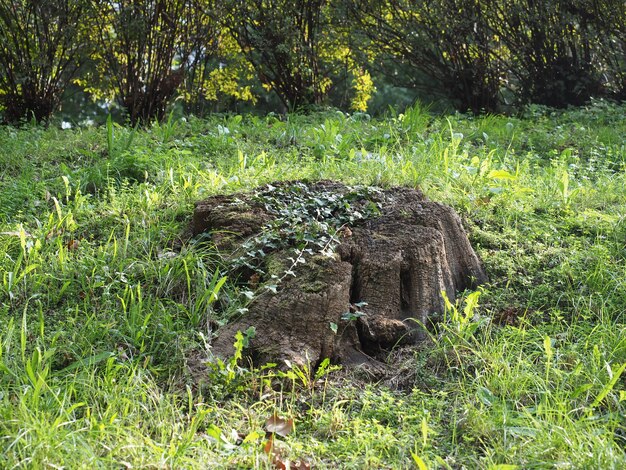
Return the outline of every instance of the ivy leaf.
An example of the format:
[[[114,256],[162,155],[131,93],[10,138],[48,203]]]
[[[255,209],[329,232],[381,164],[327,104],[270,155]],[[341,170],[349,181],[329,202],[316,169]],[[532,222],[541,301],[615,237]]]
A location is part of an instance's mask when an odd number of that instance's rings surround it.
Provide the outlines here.
[[[338,325],[336,323],[332,322],[330,322],[330,328],[336,335],[338,330]]]
[[[366,315],[367,314],[361,311],[357,311],[353,312],[349,311],[342,314],[341,319],[345,321],[353,321],[361,317]]]

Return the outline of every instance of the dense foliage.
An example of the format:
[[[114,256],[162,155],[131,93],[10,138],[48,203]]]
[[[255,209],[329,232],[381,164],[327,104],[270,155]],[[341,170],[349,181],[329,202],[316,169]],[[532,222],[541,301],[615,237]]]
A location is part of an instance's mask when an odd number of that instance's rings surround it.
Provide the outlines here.
[[[59,107],[63,90],[77,74],[81,65],[86,61],[90,45],[87,37],[89,26],[86,2],[67,0],[57,1],[36,1],[18,2],[10,0],[1,0],[0,5],[0,109],[6,121],[15,122],[33,117],[37,122],[46,119]]]
[[[392,0],[384,3],[375,0],[367,2],[355,1],[351,3],[351,16],[354,21],[356,31],[361,31],[369,41],[368,46],[379,52],[379,56],[388,55],[401,62],[406,62],[414,72],[409,76],[410,84],[425,91],[448,97],[458,109],[476,112],[485,111],[493,112],[497,109],[501,75],[495,56],[503,53],[496,35],[492,30],[485,13],[485,2],[462,0],[440,0],[425,2],[414,2],[410,0]]]
[[[626,6],[622,0],[551,0],[543,2],[520,0],[482,2],[475,0],[381,1],[327,0],[269,0],[216,2],[212,0],[83,0],[61,2],[50,0],[1,0],[0,7],[0,110],[5,121],[15,123],[25,119],[46,120],[62,103],[63,94],[71,84],[97,100],[118,104],[132,123],[162,119],[176,98],[189,110],[197,112],[211,108],[207,103],[218,102],[224,109],[240,103],[264,101],[267,109],[284,110],[327,104],[364,112],[376,86],[383,89],[392,84],[399,90],[411,90],[424,101],[436,99],[461,111],[490,112],[530,102],[558,107],[587,103],[591,97],[624,99],[626,95]],[[388,106],[397,104],[393,90],[385,96]]]
[[[184,79],[188,63],[210,44],[211,35],[203,26],[207,24],[203,17],[200,3],[194,0],[160,1],[122,1],[94,0],[92,7],[97,42],[99,65],[102,70],[100,82],[111,87],[126,112],[132,124],[154,118],[163,120],[167,105],[176,95]]]

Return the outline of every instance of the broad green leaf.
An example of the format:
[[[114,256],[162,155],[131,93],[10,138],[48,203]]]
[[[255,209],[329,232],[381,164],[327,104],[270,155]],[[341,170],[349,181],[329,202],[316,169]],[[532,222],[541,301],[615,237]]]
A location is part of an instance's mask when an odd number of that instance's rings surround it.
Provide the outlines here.
[[[551,361],[553,356],[552,341],[550,337],[546,335],[543,342],[545,354],[546,354],[546,359],[549,363]]]
[[[493,403],[497,401],[497,397],[488,389],[484,387],[479,387],[478,392],[477,390],[477,395],[481,402],[486,405],[489,406],[493,405]]]
[[[428,470],[428,468],[426,464],[423,459],[416,454],[412,452],[411,451],[411,455],[415,464],[416,464],[419,470]]]
[[[212,438],[216,441],[219,442],[221,438],[222,434],[222,430],[220,428],[213,424],[212,424],[207,428],[206,433],[207,435]]]
[[[617,370],[613,370],[613,377],[609,381],[603,388],[599,394],[591,405],[592,408],[598,406],[603,399],[611,392],[615,385],[626,368],[626,363],[625,363],[618,367],[616,366]]]
[[[64,374],[70,372],[79,368],[84,367],[92,366],[101,362],[115,355],[113,352],[107,351],[94,355],[75,361],[59,371],[58,374]]]
[[[499,179],[512,180],[516,179],[515,175],[513,175],[507,171],[505,170],[492,170],[488,173],[487,177],[491,179]]]

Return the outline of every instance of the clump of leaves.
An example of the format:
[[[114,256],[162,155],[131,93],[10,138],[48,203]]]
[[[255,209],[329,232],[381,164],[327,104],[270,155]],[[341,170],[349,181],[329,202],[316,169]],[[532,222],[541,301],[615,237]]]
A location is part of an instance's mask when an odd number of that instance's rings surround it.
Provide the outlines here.
[[[240,366],[240,362],[243,357],[243,352],[248,346],[251,339],[255,336],[256,332],[254,327],[250,327],[244,332],[238,331],[235,336],[234,349],[234,354],[226,361],[216,357],[215,360],[207,363],[209,369],[208,374],[210,383],[219,385],[222,389],[223,394],[227,395],[243,389],[249,371]]]
[[[264,259],[271,252],[293,248],[295,256],[287,259],[293,263],[284,273],[282,278],[275,275],[277,282],[289,275],[295,276],[294,268],[299,264],[306,263],[306,255],[321,254],[325,256],[333,256],[335,249],[340,242],[339,234],[350,233],[348,228],[380,214],[382,207],[382,192],[379,188],[364,186],[340,187],[330,184],[308,185],[302,182],[295,182],[288,185],[267,185],[255,193],[251,199],[275,217],[259,233],[242,244],[242,254],[234,260],[232,266],[235,271],[245,266],[262,276],[266,274],[262,268]],[[275,292],[276,284],[265,286]]]

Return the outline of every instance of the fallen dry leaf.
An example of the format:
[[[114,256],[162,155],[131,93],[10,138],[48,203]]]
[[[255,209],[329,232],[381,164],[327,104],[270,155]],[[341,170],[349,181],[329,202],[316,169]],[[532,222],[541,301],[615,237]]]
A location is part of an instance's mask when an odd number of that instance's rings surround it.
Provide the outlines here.
[[[274,435],[271,433],[268,439],[263,446],[263,451],[267,454],[273,468],[280,470],[311,470],[311,467],[309,463],[303,460],[297,460],[292,462],[287,458],[290,448],[285,442],[274,440]]]
[[[248,283],[251,289],[253,290],[257,288],[259,284],[260,280],[260,275],[257,273],[255,273],[251,275],[248,281]]]
[[[266,421],[265,426],[265,430],[269,433],[274,433],[282,437],[286,437],[288,435],[293,431],[294,427],[294,420],[291,418],[285,419],[279,417],[275,414]]]
[[[266,454],[270,455],[272,451],[273,445],[273,435],[270,434],[269,438],[268,439],[263,446],[263,450]]]
[[[275,414],[265,422],[265,428],[267,435],[267,439],[263,445],[263,450],[268,456],[273,468],[280,470],[311,470],[310,464],[303,460],[297,460],[292,462],[286,457],[290,450],[288,444],[284,442],[275,439],[275,435],[285,437],[293,431],[294,427],[294,422],[293,418],[284,419]]]
[[[348,226],[344,226],[346,227],[342,227],[338,232],[342,237],[343,238],[348,238],[352,237],[353,232],[352,231]]]
[[[296,461],[292,464],[291,468],[295,470],[311,470],[311,464],[305,461],[299,460],[297,461]]]
[[[73,251],[79,248],[80,243],[79,241],[75,239],[72,239],[68,241],[67,246],[68,250]]]

